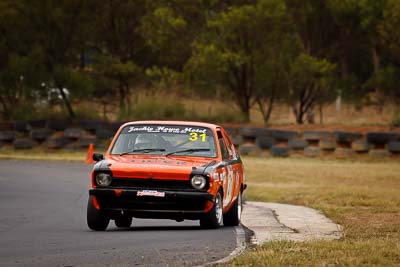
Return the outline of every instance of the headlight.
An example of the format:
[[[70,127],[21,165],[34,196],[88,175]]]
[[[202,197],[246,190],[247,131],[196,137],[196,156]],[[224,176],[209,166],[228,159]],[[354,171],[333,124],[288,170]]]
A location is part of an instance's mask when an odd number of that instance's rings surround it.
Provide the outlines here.
[[[196,175],[192,177],[191,182],[192,187],[198,190],[205,188],[207,182],[205,177],[201,175]]]
[[[101,187],[106,187],[110,185],[112,181],[112,178],[110,174],[104,173],[99,173],[95,175],[96,183],[96,184]]]

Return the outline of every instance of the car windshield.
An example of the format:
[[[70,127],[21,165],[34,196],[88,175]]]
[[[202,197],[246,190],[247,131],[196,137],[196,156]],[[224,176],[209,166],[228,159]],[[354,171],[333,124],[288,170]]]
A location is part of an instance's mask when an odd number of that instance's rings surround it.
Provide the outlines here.
[[[126,155],[129,154],[147,154],[173,156],[217,157],[215,141],[212,131],[207,128],[195,126],[167,125],[131,125],[123,128],[113,146],[110,154]]]

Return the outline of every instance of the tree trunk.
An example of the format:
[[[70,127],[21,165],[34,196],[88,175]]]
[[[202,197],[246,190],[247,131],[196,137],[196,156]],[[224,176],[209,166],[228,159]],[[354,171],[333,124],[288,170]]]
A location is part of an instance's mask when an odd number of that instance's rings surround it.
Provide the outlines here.
[[[62,98],[64,104],[67,109],[69,117],[72,119],[74,119],[76,116],[73,110],[70,102],[63,89],[63,86],[58,81],[54,81],[57,88]]]
[[[323,125],[323,105],[321,102],[319,105],[319,110],[320,124]]]
[[[272,112],[274,102],[274,98],[275,97],[271,96],[268,101],[267,108],[265,109],[264,101],[260,98],[257,99],[256,102],[258,104],[260,111],[262,114],[265,126],[266,125],[267,125],[270,118],[270,116]]]
[[[249,122],[250,120],[250,109],[248,103],[243,103],[240,107],[242,115],[243,115],[244,119],[245,122]],[[246,102],[245,100],[244,102]]]
[[[373,46],[372,49],[372,56],[373,70],[373,74],[376,75],[379,73],[380,69],[380,57],[377,50],[375,46]],[[375,89],[376,98],[377,104],[377,110],[379,114],[382,114],[383,112],[383,97],[381,94],[380,88],[377,86]]]
[[[126,115],[126,109],[125,102],[126,94],[124,85],[122,81],[120,79],[119,84],[119,109],[121,114]]]
[[[301,110],[301,108],[297,108],[297,106],[295,105],[293,105],[292,108],[293,113],[295,117],[297,125],[298,124],[303,124],[303,117],[304,113]]]
[[[64,104],[67,109],[69,116],[72,119],[76,117],[76,116],[73,110],[70,102],[68,98],[63,90],[63,88],[58,87],[58,89],[60,93],[63,100]]]

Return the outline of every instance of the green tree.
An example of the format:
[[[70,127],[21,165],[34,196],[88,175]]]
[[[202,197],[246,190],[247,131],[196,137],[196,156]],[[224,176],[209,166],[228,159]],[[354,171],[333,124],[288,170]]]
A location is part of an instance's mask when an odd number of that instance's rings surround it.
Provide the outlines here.
[[[94,21],[95,43],[93,46],[94,54],[93,71],[101,84],[110,86],[109,90],[114,92],[114,96],[118,96],[120,113],[125,114],[130,107],[130,101],[131,89],[144,80],[144,68],[149,66],[147,55],[148,55],[148,50],[141,31],[141,22],[147,12],[145,0],[136,1],[112,0],[107,0],[96,4],[94,8]]]
[[[275,76],[261,68],[267,68],[271,53],[279,48],[282,37],[285,33],[287,25],[287,20],[285,3],[280,0],[261,0],[254,4],[248,4],[232,6],[227,10],[219,13],[207,20],[207,27],[200,37],[196,39],[193,45],[193,55],[186,66],[186,70],[190,77],[204,81],[208,85],[215,83],[228,91],[241,111],[245,120],[250,121],[250,109],[255,103],[256,91],[260,94],[266,87],[262,83],[264,76],[269,74],[271,78]]]
[[[285,75],[289,85],[289,103],[292,107],[298,124],[302,124],[304,121],[304,117],[311,109],[315,102],[322,101],[327,96],[332,89],[332,76],[336,66],[328,61],[323,59],[321,60],[304,53],[302,53],[291,63]]]
[[[15,26],[5,31],[11,32],[10,37],[15,37],[7,41],[14,46],[11,50],[22,58],[28,58],[26,62],[29,62],[31,71],[39,72],[39,70],[44,72],[48,80],[42,81],[57,89],[61,97],[70,117],[75,117],[70,98],[65,94],[64,87],[70,91],[72,97],[79,92],[81,93],[91,88],[89,80],[86,73],[81,72],[77,67],[80,63],[78,55],[84,50],[84,45],[83,36],[86,35],[85,28],[87,21],[87,17],[90,5],[87,1],[74,0],[70,1],[60,1],[42,0],[33,2],[24,0],[18,1],[3,0],[2,3],[13,16],[11,22]],[[12,32],[17,32],[14,36]],[[31,56],[33,51],[34,56]]]
[[[369,44],[372,67],[370,74],[371,79],[376,79],[373,77],[379,75],[382,65],[382,58],[383,54],[382,39],[379,33],[379,29],[384,20],[384,11],[386,6],[387,0],[362,0],[358,2],[361,14],[361,27],[367,39],[368,44]],[[377,101],[376,102],[379,112],[382,112],[384,101],[384,95],[382,91],[376,83],[377,87],[374,90]]]
[[[385,96],[397,105],[397,110],[400,110],[400,90],[398,86],[400,82],[400,34],[399,30],[400,24],[400,2],[395,0],[388,0],[387,4],[383,12],[384,18],[378,29],[381,40],[387,56],[390,60],[379,74],[373,81],[376,87],[382,88]]]
[[[289,85],[289,95],[287,99],[292,108],[297,123],[303,124],[305,114],[311,113],[316,103],[320,105],[320,117],[322,121],[322,105],[329,100],[328,95],[328,81],[332,80],[332,76],[334,75],[335,65],[331,63],[335,57],[335,53],[337,50],[338,28],[335,23],[326,1],[312,0],[286,0],[289,14],[295,30],[299,46],[299,50],[295,58],[286,65],[286,79]]]

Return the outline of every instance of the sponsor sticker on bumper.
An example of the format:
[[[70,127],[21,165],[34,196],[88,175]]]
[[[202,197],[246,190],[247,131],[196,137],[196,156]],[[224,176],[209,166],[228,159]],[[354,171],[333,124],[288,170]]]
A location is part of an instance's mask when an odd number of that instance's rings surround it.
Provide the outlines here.
[[[148,196],[161,197],[165,197],[165,192],[161,192],[153,190],[142,190],[144,191],[139,191],[137,192],[137,196]]]

